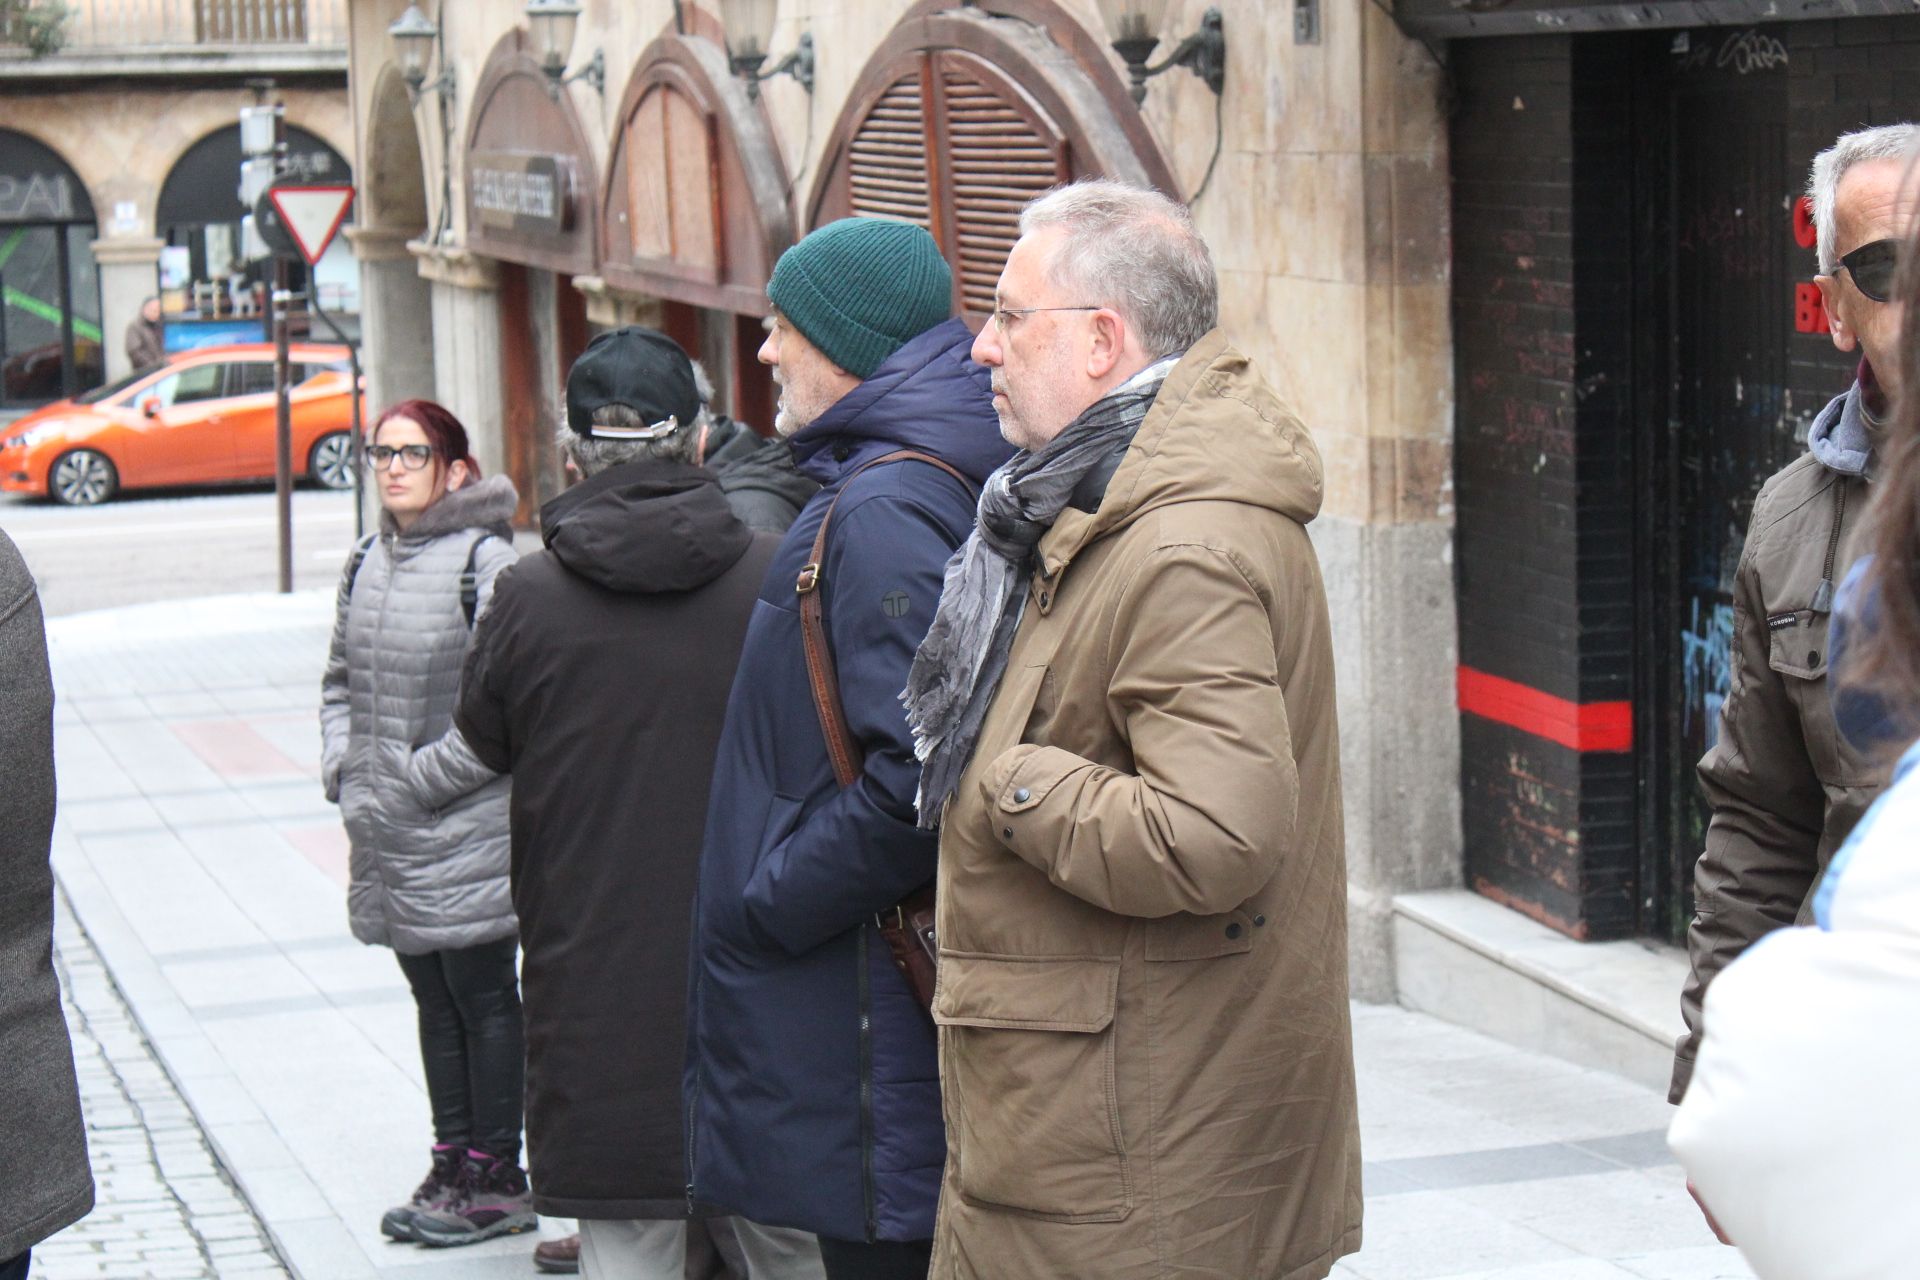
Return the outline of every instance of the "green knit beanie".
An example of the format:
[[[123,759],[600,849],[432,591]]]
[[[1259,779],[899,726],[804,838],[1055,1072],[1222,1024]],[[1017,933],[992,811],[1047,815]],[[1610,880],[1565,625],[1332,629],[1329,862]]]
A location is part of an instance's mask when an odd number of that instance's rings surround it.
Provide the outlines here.
[[[950,318],[952,311],[952,274],[930,233],[916,224],[876,218],[856,217],[837,221],[816,229],[780,256],[766,290],[771,303],[805,337],[840,368],[863,380],[910,340]]]

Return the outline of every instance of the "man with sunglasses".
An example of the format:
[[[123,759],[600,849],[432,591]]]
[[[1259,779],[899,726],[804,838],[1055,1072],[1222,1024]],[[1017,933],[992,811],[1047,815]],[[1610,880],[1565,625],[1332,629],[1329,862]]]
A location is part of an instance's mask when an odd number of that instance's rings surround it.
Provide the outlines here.
[[[1811,918],[1811,890],[1830,859],[1885,782],[1885,772],[1855,752],[1835,729],[1828,691],[1829,622],[1835,588],[1854,558],[1882,420],[1899,371],[1900,307],[1889,302],[1898,251],[1917,205],[1906,171],[1920,141],[1920,125],[1896,124],[1845,134],[1814,160],[1809,188],[1817,234],[1820,288],[1835,347],[1862,356],[1855,384],[1815,417],[1807,453],[1770,479],[1757,498],[1735,582],[1731,674],[1716,741],[1700,763],[1700,779],[1713,813],[1696,871],[1696,913],[1688,933],[1692,969],[1681,998],[1687,1030],[1678,1044],[1669,1100],[1678,1103],[1687,1089],[1703,1030],[1701,1000],[1715,975],[1762,935]]]

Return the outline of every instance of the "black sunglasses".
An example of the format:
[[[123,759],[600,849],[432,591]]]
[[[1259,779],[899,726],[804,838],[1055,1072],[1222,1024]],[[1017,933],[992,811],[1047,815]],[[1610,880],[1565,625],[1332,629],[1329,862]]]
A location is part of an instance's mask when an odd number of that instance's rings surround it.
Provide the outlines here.
[[[1890,238],[1873,241],[1857,248],[1839,259],[1839,267],[1845,268],[1852,276],[1856,287],[1868,299],[1880,303],[1889,301],[1898,260],[1900,241]]]

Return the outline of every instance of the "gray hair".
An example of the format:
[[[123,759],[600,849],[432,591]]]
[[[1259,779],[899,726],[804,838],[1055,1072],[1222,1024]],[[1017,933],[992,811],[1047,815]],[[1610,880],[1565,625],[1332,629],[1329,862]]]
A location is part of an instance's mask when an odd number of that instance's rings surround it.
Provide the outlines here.
[[[1839,263],[1836,251],[1837,221],[1836,205],[1838,188],[1846,172],[1857,164],[1875,161],[1910,158],[1920,146],[1920,124],[1899,123],[1860,130],[1843,135],[1813,160],[1808,188],[1817,238],[1817,252],[1821,274],[1831,274]]]
[[[1019,218],[1019,232],[1023,236],[1044,228],[1061,227],[1070,233],[1055,252],[1048,271],[1055,286],[1073,294],[1076,304],[1110,306],[1133,326],[1143,347],[1156,359],[1185,352],[1218,324],[1218,282],[1210,251],[1196,230],[1188,208],[1155,191],[1110,180],[1093,179],[1058,188],[1028,204]]]
[[[623,440],[584,436],[573,430],[563,418],[555,432],[557,443],[564,456],[571,460],[585,479],[624,463],[645,459],[691,463],[701,431],[709,422],[709,414],[704,404],[692,423],[684,424],[667,436],[651,440]],[[608,404],[592,413],[592,425],[619,428],[636,428],[648,425],[642,414],[625,404]]]

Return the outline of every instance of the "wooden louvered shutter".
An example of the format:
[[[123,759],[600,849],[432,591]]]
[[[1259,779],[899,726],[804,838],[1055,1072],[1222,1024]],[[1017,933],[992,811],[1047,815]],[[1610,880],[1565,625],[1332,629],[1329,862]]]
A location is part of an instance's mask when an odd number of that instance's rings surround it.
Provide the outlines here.
[[[887,217],[914,222],[930,230],[954,270],[957,304],[974,317],[991,313],[999,275],[1016,240],[1019,212],[1030,199],[1073,177],[1066,138],[1028,94],[982,58],[958,49],[919,52],[909,66],[898,64],[846,143],[838,207],[829,213]]]
[[[868,114],[849,145],[848,170],[851,212],[856,215],[888,217],[914,222],[933,231],[933,200],[921,69],[916,69],[889,86]]]
[[[1019,211],[1033,198],[1071,178],[1065,139],[1024,92],[977,56],[945,50],[935,57],[938,111],[942,135],[940,153],[944,165],[942,246],[954,268],[961,304],[966,311],[982,315],[992,312],[997,281],[1016,240]]]

